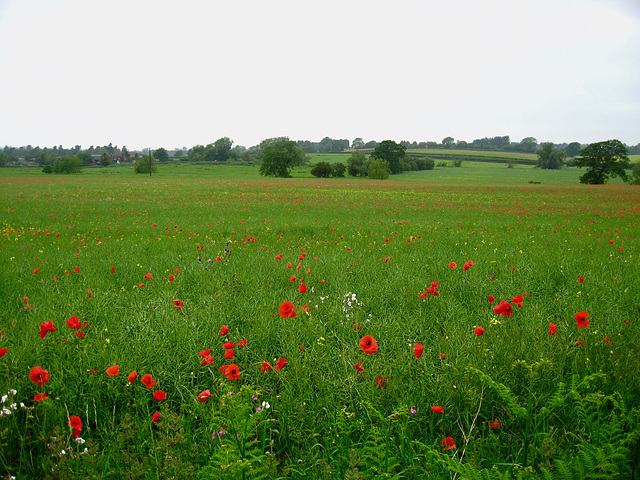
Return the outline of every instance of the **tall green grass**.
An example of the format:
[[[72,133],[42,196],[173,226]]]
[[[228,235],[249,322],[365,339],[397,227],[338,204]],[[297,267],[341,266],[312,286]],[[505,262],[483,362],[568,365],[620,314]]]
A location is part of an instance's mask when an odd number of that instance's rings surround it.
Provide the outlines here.
[[[11,411],[0,418],[0,467],[5,476],[36,478],[377,478],[482,478],[562,478],[580,471],[622,479],[638,473],[638,306],[638,213],[640,196],[634,187],[561,185],[565,169],[541,184],[528,184],[521,168],[461,167],[403,175],[386,182],[344,179],[263,179],[250,167],[176,168],[148,179],[118,168],[86,170],[76,177],[0,176],[1,267],[0,288],[6,305],[0,314],[0,347],[9,349],[0,360],[0,394],[15,389],[2,403]],[[509,317],[495,314],[492,307],[519,294],[525,298]],[[41,388],[28,378],[35,365],[49,371],[50,381]],[[76,443],[67,424],[71,414],[82,418],[82,444]],[[373,335],[380,349],[370,356],[358,347],[363,335]],[[228,380],[218,367],[233,361],[242,373],[238,380]],[[64,323],[71,315],[86,323],[84,340]],[[284,300],[294,303],[297,316],[283,319],[277,311]],[[224,358],[223,342],[248,343],[234,348],[234,360]],[[578,328],[574,314],[589,311],[589,328]],[[51,320],[57,330],[39,338],[40,323]],[[260,372],[264,361],[275,367],[279,359],[288,359],[283,369]],[[140,383],[143,374],[151,374],[157,383],[151,390]],[[201,351],[211,349],[213,364],[202,365]],[[438,295],[419,296],[436,281]],[[457,447],[444,451],[442,441],[450,436]],[[105,369],[119,364],[120,374],[110,378]],[[424,345],[422,357],[414,358],[414,344]],[[157,389],[167,393],[162,403],[152,397]],[[212,397],[202,403],[197,396],[208,389]],[[135,369],[139,377],[130,384],[126,376]],[[459,177],[428,177],[458,171]],[[485,329],[483,336],[473,335],[477,325]],[[557,325],[555,336],[548,333],[550,322]],[[50,399],[34,401],[43,390]],[[178,311],[173,299],[185,302]],[[298,289],[303,279],[307,292]]]

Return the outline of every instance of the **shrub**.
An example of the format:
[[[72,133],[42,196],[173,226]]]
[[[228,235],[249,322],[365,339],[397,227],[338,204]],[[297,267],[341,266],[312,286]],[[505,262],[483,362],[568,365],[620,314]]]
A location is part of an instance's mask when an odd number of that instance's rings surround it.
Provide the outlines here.
[[[369,167],[369,163],[365,154],[361,151],[356,151],[348,158],[347,163],[347,171],[350,176],[367,176]]]
[[[134,165],[134,169],[135,173],[144,174],[149,173],[149,174],[157,172],[157,164],[153,161],[153,157],[150,158],[149,155],[145,155]],[[151,162],[151,167],[150,165]]]
[[[63,156],[65,157],[55,158],[53,165],[53,172],[56,173],[68,174],[77,173],[81,171],[82,167],[82,161],[78,157],[74,156]]]
[[[49,174],[53,173],[53,167],[52,169],[51,165],[46,165],[42,170],[43,173]]]
[[[343,163],[336,162],[332,164],[332,176],[337,177],[344,177],[346,172],[347,168]]]
[[[388,179],[389,175],[389,166],[387,161],[382,159],[372,159],[369,165],[368,173],[368,177],[372,179]]]
[[[327,162],[322,161],[317,163],[311,170],[311,174],[316,177],[325,178],[329,177],[333,172],[332,165]]]

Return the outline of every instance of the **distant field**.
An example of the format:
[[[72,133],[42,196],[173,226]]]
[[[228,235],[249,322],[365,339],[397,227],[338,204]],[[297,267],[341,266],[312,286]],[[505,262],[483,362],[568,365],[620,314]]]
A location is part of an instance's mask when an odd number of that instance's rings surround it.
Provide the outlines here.
[[[539,182],[543,185],[558,184],[579,184],[579,178],[586,170],[568,166],[559,170],[541,170],[529,165],[516,164],[513,168],[508,168],[506,163],[463,161],[462,167],[454,168],[449,161],[447,167],[435,167],[434,170],[405,172],[392,176],[391,180],[401,182],[422,182],[444,184],[524,184]],[[215,179],[256,180],[261,178],[258,165],[195,165],[184,162],[177,162],[159,165],[158,172],[152,176],[159,179]],[[114,165],[107,167],[85,167],[79,175],[49,175],[42,173],[40,167],[11,167],[0,169],[0,177],[7,176],[59,179],[65,181],[80,177],[111,178],[125,178],[145,180],[146,175],[135,174],[131,165]],[[346,163],[347,154],[309,155],[310,160],[308,165],[292,170],[292,177],[299,179],[314,179],[310,172],[312,166],[321,161]],[[350,181],[369,183],[370,179],[345,177]],[[619,185],[625,183],[616,178],[609,181],[610,184]],[[338,181],[341,179],[327,179],[327,181]]]

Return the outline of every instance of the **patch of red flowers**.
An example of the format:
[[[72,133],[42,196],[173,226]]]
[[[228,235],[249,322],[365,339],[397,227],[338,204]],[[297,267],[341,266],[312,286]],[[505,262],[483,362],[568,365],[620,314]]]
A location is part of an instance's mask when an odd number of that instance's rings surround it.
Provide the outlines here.
[[[503,299],[500,303],[493,308],[495,314],[498,315],[500,314],[504,316],[509,317],[513,310],[513,309],[510,303]]]
[[[499,420],[495,419],[495,420],[489,422],[490,429],[491,428],[495,430],[501,427],[501,422],[500,424]]]
[[[288,301],[284,301],[279,308],[279,315],[284,318],[292,318],[296,316],[297,315],[295,311],[294,310],[294,305],[290,302]]]
[[[69,427],[71,427],[73,431],[72,433],[74,438],[78,438],[80,435],[82,428],[82,422],[80,417],[73,415],[75,416],[70,416],[68,422]]]
[[[447,437],[443,439],[442,438],[443,450],[447,451],[448,450],[457,448],[452,437]]]
[[[463,271],[467,271],[470,267],[474,266],[474,262],[470,260],[466,262],[465,263],[463,266]]]
[[[235,364],[231,364],[226,366],[225,371],[225,376],[230,380],[236,380],[240,378],[241,373],[238,366]]]
[[[267,371],[272,369],[272,368],[271,364],[267,362],[264,362],[261,364],[260,371],[263,373]]]
[[[50,332],[55,332],[56,330],[55,328],[52,320],[51,320],[47,322],[44,322],[40,325],[41,329],[39,333],[41,338],[45,338],[46,335]]]
[[[111,377],[118,375],[119,371],[119,365],[114,365],[106,369],[106,373]]]
[[[198,395],[197,399],[201,402],[205,402],[211,397],[211,393],[209,389],[206,389]]]
[[[574,317],[576,321],[577,326],[580,328],[584,328],[588,327],[589,323],[589,322],[586,317],[589,317],[589,313],[585,311],[581,311],[577,313],[576,313]]]
[[[478,336],[482,336],[485,332],[485,331],[482,326],[477,326],[474,330],[474,334]]]
[[[146,374],[142,377],[141,382],[147,387],[145,388],[151,389],[155,386],[156,382],[153,379],[151,374]]]
[[[274,370],[278,371],[285,367],[287,363],[288,360],[284,358],[280,358],[274,368]]]
[[[439,406],[432,406],[430,410],[436,413],[443,413],[444,411],[442,406],[438,405]]]
[[[378,346],[376,340],[370,335],[366,335],[360,340],[359,345],[360,349],[364,351],[365,353],[370,355],[376,353],[378,350]]]
[[[422,344],[420,343],[416,343],[414,346],[414,356],[415,358],[419,358],[422,356],[424,348]]]
[[[557,325],[553,323],[550,323],[549,326],[549,332],[548,330],[549,335],[553,335],[556,333],[557,329]]]
[[[161,390],[156,390],[153,395],[154,399],[160,402],[166,399],[166,394],[165,392]]]

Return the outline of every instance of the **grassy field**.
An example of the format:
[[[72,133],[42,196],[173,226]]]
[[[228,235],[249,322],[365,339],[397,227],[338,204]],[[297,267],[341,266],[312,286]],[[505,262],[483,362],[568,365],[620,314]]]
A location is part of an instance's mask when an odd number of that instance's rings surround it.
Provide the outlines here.
[[[578,170],[547,171],[465,162],[462,167],[403,174],[386,181],[309,178],[308,167],[295,171],[292,179],[264,179],[253,166],[162,166],[153,178],[132,174],[132,166],[86,169],[76,176],[50,176],[29,168],[0,170],[0,290],[6,305],[0,314],[0,476],[22,478],[529,478],[637,478],[640,461],[640,312],[639,189],[624,185],[587,186],[577,184]]]
[[[482,184],[486,183],[505,184],[527,184],[531,182],[539,182],[542,186],[558,184],[578,184],[580,176],[586,171],[575,167],[568,167],[558,170],[542,170],[529,165],[516,165],[509,169],[506,164],[486,162],[464,161],[461,167],[455,168],[451,166],[433,168],[435,170],[407,172],[392,177],[392,181],[405,182],[421,182],[455,184]],[[158,173],[153,178],[164,179],[190,178],[195,179],[218,179],[259,180],[264,178],[259,175],[259,165],[194,165],[187,162],[173,162],[159,165]],[[75,177],[143,179],[144,175],[135,174],[131,165],[122,164],[105,167],[86,167]],[[309,162],[307,166],[295,168],[292,172],[292,177],[299,179],[314,179],[310,172],[311,168],[319,161],[346,163],[347,154],[321,154],[309,156]],[[0,176],[14,176],[44,179],[48,176],[42,173],[39,167],[10,167],[0,169]],[[346,177],[346,179],[329,179],[336,182],[372,182],[367,179]],[[608,182],[613,185],[621,185],[625,183],[617,177]]]

